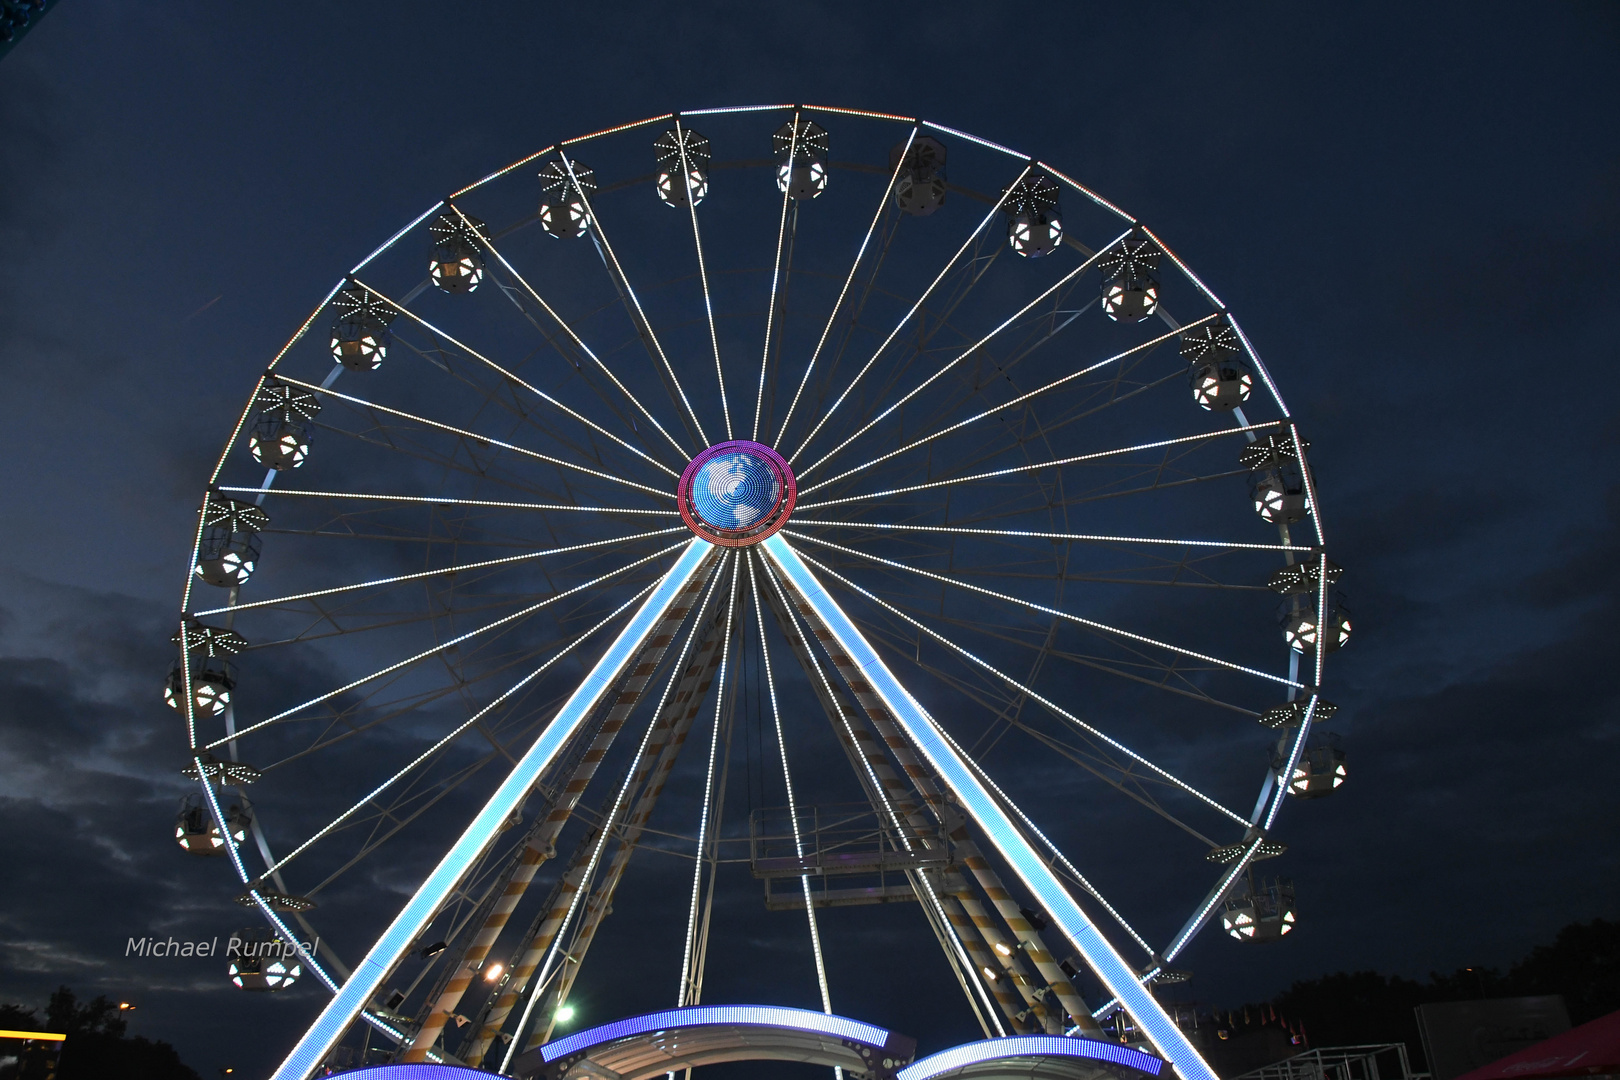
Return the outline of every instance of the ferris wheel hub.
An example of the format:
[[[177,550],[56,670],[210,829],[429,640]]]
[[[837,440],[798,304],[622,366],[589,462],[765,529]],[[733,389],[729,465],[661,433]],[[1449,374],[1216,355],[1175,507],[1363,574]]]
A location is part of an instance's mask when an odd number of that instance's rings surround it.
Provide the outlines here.
[[[700,537],[719,546],[738,547],[756,544],[778,531],[787,521],[796,500],[796,482],[789,464],[771,448],[751,440],[734,440],[715,444],[700,453],[690,462],[680,477],[677,493],[679,509],[685,524]]]

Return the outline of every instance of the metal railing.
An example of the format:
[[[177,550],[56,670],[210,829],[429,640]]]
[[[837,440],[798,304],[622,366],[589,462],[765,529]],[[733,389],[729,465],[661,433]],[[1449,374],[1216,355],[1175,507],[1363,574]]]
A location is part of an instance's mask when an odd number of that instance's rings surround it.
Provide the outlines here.
[[[1429,1074],[1412,1072],[1407,1047],[1403,1042],[1314,1049],[1242,1074],[1231,1080],[1429,1080]]]

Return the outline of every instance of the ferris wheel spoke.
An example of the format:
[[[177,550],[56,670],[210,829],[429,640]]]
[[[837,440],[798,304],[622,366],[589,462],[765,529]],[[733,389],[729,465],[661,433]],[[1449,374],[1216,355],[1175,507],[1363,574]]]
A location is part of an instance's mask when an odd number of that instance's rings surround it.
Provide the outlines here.
[[[1077,409],[1044,420],[1032,412],[1026,411],[1026,418],[1034,424],[1034,431],[1026,433],[1016,433],[1009,428],[992,433],[982,446],[971,455],[965,455],[955,466],[962,470],[997,458],[1010,450],[1022,451],[1027,458],[1030,444],[1040,444],[1051,454],[1051,437],[1064,428],[1085,420],[1185,374],[1176,370],[1140,385],[1123,393],[1119,392],[1126,366],[1120,366],[1112,379],[1096,387],[1094,393],[1107,395],[1102,403],[1086,407],[1083,401]],[[983,395],[983,386],[973,385],[965,396],[939,410],[936,416],[923,423],[925,429],[946,421],[960,404]],[[1000,361],[994,361],[998,371],[1005,367]],[[992,513],[979,517],[995,517]],[[1240,418],[1238,423],[1248,423]],[[1005,442],[1011,436],[1012,443]]]
[[[1038,839],[1076,884],[1101,905],[1126,933],[1145,951],[1152,955],[1151,946],[1070,861],[1058,847],[999,786],[978,761],[970,754],[941,726],[939,730],[946,741],[953,746],[979,778],[1023,825],[1026,831]]]
[[[1182,331],[1172,331],[1109,357],[960,421],[813,485],[801,489],[801,494],[805,495],[847,478],[899,455],[929,444],[938,439],[965,428],[978,421],[1024,404],[1031,400],[1108,366],[1152,350],[1172,338],[1179,336]],[[1216,313],[1182,328],[1191,329],[1218,318]]]
[[[1231,810],[1101,731],[1083,721],[1047,698],[917,620],[810,556],[801,555],[805,562],[819,569],[852,590],[878,605],[981,668],[1086,733],[1136,761],[1166,781],[1226,816],[1246,826],[1249,820]]]
[[[1146,792],[1111,776],[1107,770],[1091,760],[1089,755],[1022,721],[1009,721],[1009,726],[1019,730],[1044,746],[1080,767],[1132,800],[1181,830],[1209,849],[1219,847],[1217,843],[1167,810]]]
[[[401,779],[435,756],[458,737],[472,728],[560,660],[569,655],[581,644],[650,594],[656,586],[655,581],[633,596],[484,706],[357,802],[280,859],[268,872],[279,871],[376,799]]]
[[[480,241],[493,256],[582,352],[590,359],[624,396],[670,444],[681,458],[688,456],[687,452],[596,353],[538,292],[532,285],[499,251],[489,237],[480,236]]]
[[[901,524],[860,521],[838,521],[806,519],[795,516],[792,521],[796,526],[879,530],[933,534],[977,535],[1021,539],[1025,538],[1076,542],[1212,548],[1222,550],[1243,550],[1309,552],[1314,549],[1307,545],[1145,537],[1104,534],[1093,534]]]
[[[772,667],[755,566],[759,554],[751,552],[748,557],[749,591],[752,600],[758,632],[761,663],[766,679],[768,698],[780,756],[789,814],[794,840],[796,858],[803,860],[805,852],[782,721]],[[814,962],[824,1013],[832,1014],[830,996],[809,874],[800,877]]]
[[[457,693],[464,693],[467,686],[449,685],[387,701],[376,700],[376,694],[367,697],[364,709],[352,708],[332,715],[328,724],[308,745],[264,766],[261,771],[267,774],[365,733]],[[534,649],[494,670],[468,680],[469,684],[499,677],[520,663],[530,661],[542,649]],[[372,713],[369,719],[355,719],[356,714],[364,711]],[[549,647],[557,642],[547,642]]]
[[[895,185],[906,164],[906,158],[918,134],[918,127],[913,125],[892,170],[883,194],[847,274],[837,299],[832,308],[785,415],[778,439],[778,444],[786,432],[793,413],[821,353],[830,335],[857,272],[880,222],[888,208]],[[793,136],[797,138],[798,125],[796,121]]]
[[[439,654],[470,639],[527,617],[567,597],[594,587],[612,578],[663,557],[687,546],[687,542],[682,541],[617,569],[558,593],[509,615],[481,626],[365,676],[238,731],[235,735],[209,744],[205,749],[214,749],[229,741],[295,717],[299,712],[337,697],[367,683]]]
[[[1292,680],[1191,650],[1067,612],[875,555],[793,530],[784,528],[783,534],[838,551],[842,553],[1005,602],[1080,625],[1092,630],[1212,664],[1224,669],[1296,688],[1304,688],[1304,684]]]
[[[356,278],[354,283],[407,317],[434,335],[442,339],[491,369],[511,383],[521,387],[563,413],[659,469],[673,476],[680,475],[660,461],[596,423],[471,347],[371,286]]]
[[[980,236],[1001,209],[1007,195],[1028,173],[1030,168],[1027,164],[1015,181],[1006,190],[942,269],[899,321],[801,443],[789,460],[797,460],[834,412],[840,407],[849,394],[872,367],[883,353],[924,305],[937,287],[952,271],[965,253],[975,246]],[[777,439],[779,446],[785,437],[793,409],[791,404]],[[804,387],[803,380],[793,400],[795,405]],[[807,366],[804,379],[808,379],[810,371]],[[916,135],[916,129],[912,128],[912,140]],[[905,163],[901,155],[901,167]]]
[[[711,863],[709,879],[711,899],[717,868],[708,850],[714,846],[710,836],[718,826],[715,809],[717,757],[726,719],[727,680],[734,621],[737,612],[738,558],[734,553],[730,559],[731,581],[721,646],[720,668],[718,673],[714,722],[701,809],[689,913],[678,988],[677,1006],[694,1005],[700,1001],[706,940],[699,940],[699,913],[704,864],[707,858]]]
[[[194,617],[283,605],[311,599],[441,576],[454,575],[556,555],[641,541],[686,531],[684,525],[670,528],[493,559],[453,565],[409,574],[397,575],[323,589],[290,594],[279,597],[193,612]]]
[[[448,777],[443,778],[429,790],[407,792],[368,818],[355,819],[350,825],[371,825],[372,829],[357,850],[319,882],[301,894],[307,897],[314,898],[372,854],[389,840],[458,789],[460,785],[503,756],[499,751],[491,750],[464,766]]]
[[[358,407],[396,417],[417,424],[513,452],[519,455],[543,461],[559,468],[573,470],[662,497],[674,497],[669,492],[561,459],[457,427],[435,421],[351,395],[344,394],[329,388],[325,389],[287,376],[281,376],[284,382],[340,399]]]
[[[790,186],[783,186],[779,225],[766,318],[765,337],[762,353],[761,372],[756,397],[756,407],[751,437],[752,441],[758,441],[763,410],[764,394],[770,363],[770,354],[773,330],[776,322],[779,286],[782,274],[783,253],[786,246],[788,214],[791,201]],[[799,113],[795,110],[789,147],[789,161],[796,159],[800,126]]]
[[[1137,662],[1128,665],[1140,670],[1128,670],[1125,662],[1116,658],[1111,660],[1054,648],[1047,651],[1052,658],[1148,686],[1255,719],[1260,715],[1254,710],[1216,698],[1190,680],[1189,676],[1197,674],[1197,669],[1178,668],[1149,660],[1146,655],[1128,650],[1138,657]],[[975,632],[994,640],[1027,649],[1035,648],[1029,641],[974,621],[955,619],[940,619],[942,623]],[[1172,685],[1172,678],[1187,685],[1182,686]],[[1143,672],[1156,672],[1152,678]]]
[[[413,504],[527,510],[550,512],[575,512],[643,516],[678,517],[679,511],[616,507],[586,506],[569,503],[545,503],[478,499],[474,498],[401,495],[361,492],[349,492],[302,489],[245,487],[221,485],[218,489],[223,492],[253,494],[265,491],[274,496],[323,498],[341,501],[372,502],[392,502]]]
[[[711,292],[696,205],[698,200],[692,194],[690,181],[691,173],[684,131],[678,114],[675,119],[676,144],[681,168],[681,182],[687,188],[685,201],[689,212],[710,340],[727,439],[734,439],[734,434],[725,385]]]
[[[830,499],[815,503],[800,503],[798,509],[813,510],[826,507],[883,498],[920,491],[981,482],[1047,468],[1057,468],[1152,450],[1201,442],[1244,432],[1276,428],[1275,422],[1239,426],[1215,431],[1027,464],[859,495]]]
[[[628,301],[627,307],[633,308],[632,317],[639,332],[650,347],[668,380],[673,394],[684,408],[702,445],[708,445],[709,441],[695,412],[635,292],[616,255],[599,218],[575,172],[574,163],[566,153],[559,150],[559,157],[585,210],[593,237],[598,240],[605,257],[604,262],[611,263],[611,271],[616,285],[622,289]]]
[[[1101,257],[1129,235],[1128,231],[1087,259],[977,341],[869,421],[815,462],[797,473],[801,479],[831,459],[861,436],[883,421],[963,360],[981,349],[1005,329],[1024,317],[1042,303],[1090,269]]]

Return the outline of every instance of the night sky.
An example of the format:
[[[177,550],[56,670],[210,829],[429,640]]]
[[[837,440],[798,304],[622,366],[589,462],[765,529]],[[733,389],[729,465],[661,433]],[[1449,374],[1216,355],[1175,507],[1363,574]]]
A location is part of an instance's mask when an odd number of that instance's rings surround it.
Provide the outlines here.
[[[1284,808],[1285,859],[1264,868],[1296,880],[1303,926],[1285,944],[1249,949],[1207,932],[1180,962],[1196,974],[1179,999],[1228,1006],[1337,969],[1409,974],[1508,963],[1570,921],[1618,916],[1620,698],[1611,686],[1620,610],[1614,320],[1620,312],[1619,10],[1605,3],[1366,5],[1321,14],[1297,6],[869,5],[196,4],[62,0],[0,66],[0,363],[8,418],[0,592],[0,1000],[37,1004],[58,984],[138,1002],[132,1032],[171,1041],[194,1068],[266,1074],[326,999],[312,978],[287,995],[244,995],[225,984],[221,962],[125,958],[128,937],[212,938],[248,924],[226,865],[184,857],[170,837],[185,755],[184,727],[159,700],[201,487],[257,376],[339,276],[439,197],[556,140],[679,108],[801,100],[923,116],[1037,155],[1140,216],[1237,312],[1302,423],[1356,636],[1328,670],[1353,777],[1333,798]],[[979,1036],[914,905],[826,915],[834,1008],[918,1036],[928,1051]],[[617,906],[680,894],[666,921],[604,929],[598,982],[582,976],[576,1002],[590,1022],[669,1003],[689,862],[645,854]],[[769,999],[818,1008],[799,916],[765,912],[745,871],[722,882],[720,910],[737,942],[716,963],[705,1001]],[[1116,809],[1074,815],[1043,810],[1125,892],[1155,939],[1175,930],[1202,878],[1157,886],[1161,833]],[[403,853],[330,906],[351,963],[455,833],[476,802],[450,799]],[[775,118],[711,124],[717,159],[764,158]],[[360,752],[299,774],[312,822]],[[886,143],[829,121],[836,159],[882,164]],[[257,677],[320,690],[325,669],[289,660]],[[955,194],[937,219],[961,236],[985,209]],[[774,793],[752,772],[732,783],[742,816]],[[1267,740],[1248,733],[1229,750],[1257,778]],[[418,239],[392,281],[421,277]],[[605,185],[635,170],[593,160]],[[442,730],[427,719],[385,749]],[[736,767],[758,769],[763,747],[748,744]],[[514,187],[514,208],[537,193],[531,177]],[[610,971],[653,987],[622,994]],[[991,765],[1020,772],[1011,744]],[[1025,787],[1055,783],[1042,761]],[[760,171],[716,176],[767,185]],[[550,285],[574,296],[564,267]]]

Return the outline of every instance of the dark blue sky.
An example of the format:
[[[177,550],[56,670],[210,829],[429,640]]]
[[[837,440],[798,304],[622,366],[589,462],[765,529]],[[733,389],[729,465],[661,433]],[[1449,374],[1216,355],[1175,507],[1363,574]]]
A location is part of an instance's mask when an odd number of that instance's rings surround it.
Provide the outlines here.
[[[1190,954],[1191,996],[1221,1004],[1271,994],[1296,978],[1367,966],[1406,974],[1509,961],[1568,921],[1616,916],[1620,711],[1611,681],[1620,583],[1614,455],[1620,164],[1615,147],[1620,18],[1613,5],[1364,5],[1324,14],[1285,4],[1110,6],[603,4],[552,10],[521,4],[163,5],[64,0],[0,67],[0,369],[9,406],[0,607],[0,999],[36,1002],[56,983],[143,1000],[134,1031],[172,1040],[192,1065],[265,1068],[318,1005],[318,991],[243,1001],[210,966],[123,959],[124,938],[149,932],[215,934],[233,925],[223,867],[195,873],[167,840],[184,740],[156,698],[200,485],[254,377],[343,270],[444,193],[557,139],[676,108],[802,99],[925,116],[1033,152],[1125,206],[1168,239],[1241,317],[1305,425],[1359,637],[1335,665],[1333,697],[1346,706],[1355,780],[1330,801],[1289,809],[1289,861],[1309,927],[1284,945],[1250,952],[1211,937]]]

